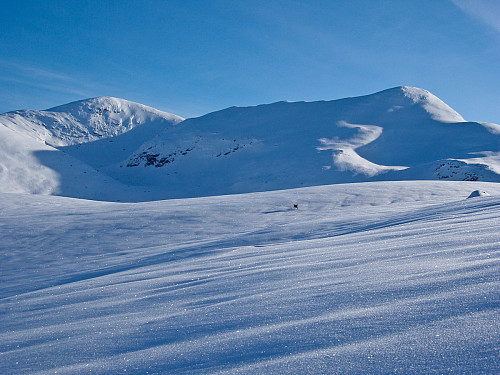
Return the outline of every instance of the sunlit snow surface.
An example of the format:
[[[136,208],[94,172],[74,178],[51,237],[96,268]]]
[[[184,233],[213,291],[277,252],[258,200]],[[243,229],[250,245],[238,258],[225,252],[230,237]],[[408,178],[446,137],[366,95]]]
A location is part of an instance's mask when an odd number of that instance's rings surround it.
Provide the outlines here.
[[[385,374],[500,373],[500,307],[500,185],[492,183],[426,181],[422,182],[387,182],[339,185],[251,194],[140,203],[108,203],[49,196],[0,194],[0,374],[236,374]],[[472,191],[480,189],[492,195],[466,199]]]

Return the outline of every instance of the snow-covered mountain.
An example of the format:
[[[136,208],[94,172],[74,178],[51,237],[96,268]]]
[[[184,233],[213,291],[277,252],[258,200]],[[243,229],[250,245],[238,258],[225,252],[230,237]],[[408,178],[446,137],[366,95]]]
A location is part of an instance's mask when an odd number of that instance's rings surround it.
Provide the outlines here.
[[[183,120],[181,117],[154,109],[138,103],[112,97],[98,97],[74,102],[42,111],[24,110],[11,112],[0,115],[0,123],[9,128],[23,133],[54,147],[85,143],[116,136],[127,132],[141,125],[156,125],[158,129],[175,124]]]
[[[112,172],[114,177],[128,183],[138,179],[168,187],[175,196],[194,196],[282,189],[294,187],[374,180],[436,179],[500,181],[500,125],[466,122],[460,115],[435,96],[420,88],[398,87],[367,96],[330,101],[289,103],[285,102],[242,108],[235,107],[184,121],[181,126],[169,129],[144,145],[119,166],[127,168],[120,175]]]
[[[31,110],[10,112],[0,115],[0,191],[60,195],[103,200],[137,199],[137,189],[124,185],[98,170],[89,160],[96,159],[104,164],[116,157],[121,159],[162,130],[181,122],[183,118],[126,100],[109,97],[100,97],[71,103],[44,111],[35,111]],[[73,153],[61,152],[62,148],[74,145],[77,150],[85,144],[91,145],[91,155],[86,158],[79,157],[78,150]],[[113,138],[127,134],[127,144],[113,143]]]
[[[74,167],[54,166],[53,159],[77,160],[100,175],[94,178],[93,197],[110,192],[109,183],[97,182],[110,179],[120,186],[113,200],[142,200],[227,194],[363,181],[428,179],[500,181],[500,125],[487,123],[467,122],[455,111],[437,97],[425,90],[409,87],[398,87],[366,96],[319,102],[281,102],[251,107],[234,107],[183,121],[180,117],[117,98],[98,98],[72,103],[46,111],[19,111],[0,115],[0,124],[19,135],[56,147],[60,153],[53,153],[49,164],[42,153],[25,152],[8,145],[0,149],[7,160],[17,153],[39,165],[30,172],[22,165],[26,179],[30,180],[33,173],[43,180],[43,173],[59,175],[60,182],[55,178],[49,178],[54,188],[46,189],[43,184],[27,187],[23,178],[12,178],[11,167],[3,162],[0,179],[13,182],[18,186],[14,191],[39,192],[77,197],[84,197],[78,192],[89,172],[81,173]],[[12,191],[3,183],[0,191]],[[68,173],[79,178],[67,178]]]

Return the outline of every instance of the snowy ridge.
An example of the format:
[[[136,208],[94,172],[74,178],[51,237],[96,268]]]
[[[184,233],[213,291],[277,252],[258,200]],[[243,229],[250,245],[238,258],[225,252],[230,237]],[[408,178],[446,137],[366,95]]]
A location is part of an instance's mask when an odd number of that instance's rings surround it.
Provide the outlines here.
[[[500,124],[467,122],[455,111],[434,95],[423,89],[403,86],[364,96],[330,101],[310,102],[280,102],[252,107],[233,107],[188,120],[125,100],[107,97],[84,100],[43,111],[19,111],[0,115],[0,126],[6,127],[20,135],[55,148],[61,153],[33,153],[23,146],[18,149],[9,146],[7,140],[1,152],[6,156],[0,162],[0,190],[61,195],[80,198],[114,196],[112,200],[128,201],[220,195],[354,182],[389,180],[437,180],[500,181]],[[92,191],[80,192],[89,170],[93,170]],[[18,160],[31,160],[29,169],[16,164],[14,154],[28,152]],[[109,187],[109,180],[122,187],[113,195]],[[10,172],[23,168],[23,174]],[[75,158],[82,167],[75,169]]]
[[[43,111],[24,110],[12,112],[0,115],[0,123],[11,129],[29,135],[54,147],[85,143],[122,134],[140,125],[153,122],[162,122],[166,128],[183,120],[181,117],[154,109],[140,104],[121,99],[110,97],[99,97],[70,103]]]

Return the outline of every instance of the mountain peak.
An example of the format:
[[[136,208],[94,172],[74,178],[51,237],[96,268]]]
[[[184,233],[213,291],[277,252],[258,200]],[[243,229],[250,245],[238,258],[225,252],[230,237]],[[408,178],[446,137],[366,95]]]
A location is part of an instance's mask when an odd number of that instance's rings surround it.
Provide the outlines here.
[[[398,86],[371,95],[379,96],[399,107],[400,106],[406,107],[415,105],[423,108],[430,116],[434,120],[449,123],[465,122],[466,120],[456,111],[432,93],[424,89],[408,86]]]
[[[148,106],[124,99],[108,96],[100,96],[102,97],[97,97],[85,99],[50,108],[42,112],[64,112],[68,113],[99,112],[102,114],[107,112],[112,113],[117,113],[124,112],[128,114],[135,112],[146,112],[153,113],[158,116],[174,120],[182,121],[184,119],[179,116],[174,115],[170,113],[164,112]]]
[[[466,121],[460,114],[436,96],[429,92],[429,91],[413,87],[408,87],[404,86],[401,89],[407,97],[411,99],[415,103],[420,103],[423,107],[431,116],[435,120],[451,123],[462,122]]]
[[[35,111],[31,110],[11,112],[2,115],[2,123],[13,130],[24,133],[38,140],[57,147],[83,143],[116,136],[124,133],[142,124],[161,123],[165,127],[174,125],[184,120],[182,117],[155,109],[144,105],[115,97],[103,96],[76,101],[42,111]]]
[[[71,107],[85,105],[115,104],[119,105],[123,103],[133,103],[127,100],[119,98],[108,96],[98,96],[100,97],[95,97],[83,99],[71,102],[51,108],[50,108],[45,111],[53,111],[51,112],[61,111],[61,109],[67,107]]]

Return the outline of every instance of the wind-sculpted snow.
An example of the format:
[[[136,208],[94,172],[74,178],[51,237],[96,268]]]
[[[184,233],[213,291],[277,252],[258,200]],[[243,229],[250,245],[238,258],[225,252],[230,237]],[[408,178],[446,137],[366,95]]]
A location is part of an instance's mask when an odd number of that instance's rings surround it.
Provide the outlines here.
[[[323,138],[318,140],[322,145],[316,148],[321,151],[326,150],[333,150],[333,164],[339,171],[352,171],[366,176],[371,177],[390,170],[396,171],[406,169],[406,167],[392,166],[384,166],[373,163],[363,158],[356,153],[355,149],[362,147],[376,140],[381,135],[383,130],[381,127],[370,125],[361,125],[351,124],[341,121],[336,126],[357,129],[359,133],[351,139],[341,140],[336,137],[332,139]]]
[[[498,373],[500,369],[499,348],[500,236],[500,188],[496,183],[423,181],[350,184],[241,195],[128,204],[85,201],[58,197],[9,194],[0,195],[1,270],[0,329],[0,373],[11,374],[236,374],[447,374]],[[466,199],[473,190],[488,192],[492,195]]]

